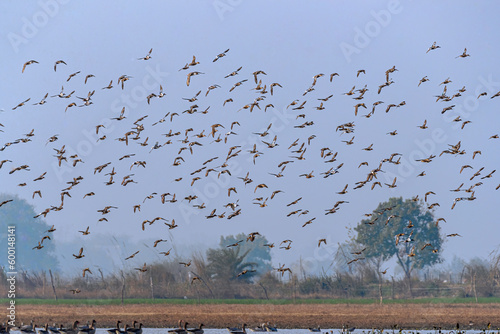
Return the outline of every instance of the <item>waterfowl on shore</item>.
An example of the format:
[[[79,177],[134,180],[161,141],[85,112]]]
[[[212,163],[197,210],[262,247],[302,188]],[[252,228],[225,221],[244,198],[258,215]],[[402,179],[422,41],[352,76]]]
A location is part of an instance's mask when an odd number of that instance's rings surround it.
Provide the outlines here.
[[[84,329],[86,329],[90,327],[90,326],[88,319],[86,325],[77,326],[78,331],[79,330]]]
[[[119,326],[121,322],[119,319],[116,324],[115,328],[106,329],[107,332],[111,334],[115,334],[117,329],[118,330],[119,330]]]
[[[342,333],[352,332],[357,328],[355,327],[350,327],[347,325],[343,325],[342,328]]]
[[[253,328],[249,328],[251,331],[256,332],[276,332],[277,330],[278,329],[274,326],[271,326],[269,322],[265,323],[263,323],[259,326]]]
[[[33,325],[33,329],[19,330],[22,332],[20,333],[27,334],[32,334],[36,333],[36,325],[37,324]]]
[[[198,328],[195,328],[187,329],[187,332],[193,334],[203,334],[204,332],[205,331],[201,328],[205,325],[202,323],[200,323]]]
[[[184,327],[182,327],[183,319],[179,320],[179,326],[178,328],[169,330],[168,333],[173,334],[186,334],[187,332],[187,328],[188,322],[184,323]]]
[[[31,320],[30,325],[25,325],[22,323],[21,322],[21,326],[17,328],[14,328],[20,331],[31,330],[33,330],[35,326],[33,320]]]
[[[268,332],[276,332],[277,330],[277,329],[276,325],[272,326],[271,327],[270,322],[267,322],[264,326]]]
[[[132,328],[127,328],[126,330],[128,334],[142,334],[143,330],[142,329],[143,324],[141,323],[139,323],[139,327],[137,328],[135,328],[136,323],[137,325],[137,320],[136,322],[135,320]]]
[[[132,327],[128,327],[128,324],[125,328],[126,330],[133,329],[137,329],[136,326],[139,322],[135,320],[133,321],[133,325]]]
[[[53,325],[54,326],[48,326],[48,331],[53,334],[58,334],[60,333],[58,329],[63,327],[62,323],[59,328],[57,326],[55,322]]]
[[[79,328],[78,329],[78,334],[95,334],[96,330],[95,325],[96,325],[96,321],[94,320],[91,321],[93,322],[89,325],[91,326],[83,326]]]
[[[49,334],[48,325],[48,324],[47,322],[43,328],[38,330],[38,333],[41,334]]]
[[[78,327],[79,321],[75,321],[73,324],[72,328],[64,328],[61,326],[58,330],[60,334],[76,334],[78,331]]]
[[[250,328],[249,329],[250,331],[255,332],[267,332],[267,329],[265,327],[265,323],[260,324],[262,325],[256,327]]]
[[[24,334],[31,334],[36,333],[36,324],[34,324],[33,320],[31,320],[30,325],[22,325],[19,329],[20,332]]]
[[[10,333],[11,326],[7,325],[6,327],[3,323],[0,327],[0,334],[6,334]]]
[[[241,328],[234,327],[232,328],[227,327],[227,330],[232,334],[246,334],[246,324],[244,323]]]
[[[115,329],[115,333],[118,334],[127,334],[128,329],[131,329],[128,324],[125,324],[123,328],[123,330],[122,330],[118,327],[119,328]]]

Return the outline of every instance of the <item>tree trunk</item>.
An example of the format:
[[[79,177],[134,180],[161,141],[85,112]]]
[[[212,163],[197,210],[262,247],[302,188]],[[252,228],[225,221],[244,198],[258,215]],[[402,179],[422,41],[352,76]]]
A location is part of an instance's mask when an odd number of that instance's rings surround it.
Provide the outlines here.
[[[260,285],[263,290],[265,294],[266,299],[269,300],[268,294],[266,289],[263,284],[259,282],[258,284]]]
[[[123,306],[124,302],[124,298],[125,286],[125,279],[123,273],[122,274],[122,280],[121,297],[121,303]]]
[[[45,297],[45,292],[46,280],[46,276],[47,275],[43,274],[42,279],[42,296]]]
[[[51,283],[55,299],[57,302],[58,298],[56,293],[55,284],[54,286],[53,276],[50,268],[49,271],[50,276],[51,280]],[[477,303],[477,299],[476,297],[476,301]]]
[[[476,303],[478,303],[478,300],[476,288],[476,274],[475,272],[472,278],[472,283],[473,291],[475,298]]]
[[[412,300],[413,298],[412,287],[411,274],[410,272],[410,274],[407,279],[408,279],[409,296]]]
[[[408,258],[405,264],[398,253],[396,253],[397,258],[398,262],[403,269],[405,274],[405,276],[408,282],[408,290],[410,298],[413,298],[412,288],[411,281],[411,274],[412,268],[410,264],[411,264],[409,259]]]
[[[151,299],[154,300],[154,292],[153,279],[151,275],[150,277],[150,281],[151,295]]]
[[[306,273],[303,267],[302,258],[300,255],[299,262],[300,270],[302,275],[302,279],[305,280],[306,278]]]
[[[378,271],[378,284],[379,300],[379,304],[381,305],[383,304],[382,287],[382,278],[380,273]]]
[[[380,271],[381,267],[381,265],[383,261],[381,256],[379,256],[376,260],[376,269],[378,280],[378,288],[380,304],[381,305],[383,304],[382,287],[382,275]]]
[[[391,294],[391,299],[394,300],[395,298],[395,290],[394,292],[395,284],[394,278],[395,277],[391,276],[392,283]]]
[[[382,283],[379,279],[379,290],[378,288],[379,292],[379,304],[382,305],[383,303],[382,288]]]
[[[98,270],[100,274],[101,278],[101,281],[104,288],[106,288],[107,285],[106,284],[102,270],[99,268]]]
[[[197,299],[197,304],[200,304],[200,298],[198,288],[195,284],[195,288]]]

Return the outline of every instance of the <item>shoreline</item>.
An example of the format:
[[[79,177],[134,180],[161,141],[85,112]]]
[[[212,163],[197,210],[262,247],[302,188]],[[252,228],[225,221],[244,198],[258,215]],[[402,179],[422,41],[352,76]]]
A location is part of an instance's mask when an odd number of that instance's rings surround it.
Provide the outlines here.
[[[46,323],[64,324],[69,327],[76,319],[84,324],[88,321],[96,320],[98,328],[114,327],[118,319],[124,324],[131,325],[134,320],[141,322],[145,328],[176,328],[179,319],[189,322],[190,327],[195,327],[200,323],[204,323],[206,328],[221,328],[232,327],[246,323],[249,328],[268,321],[279,328],[307,328],[311,327],[332,328],[352,327],[370,329],[392,329],[396,324],[398,329],[433,329],[438,326],[444,329],[455,329],[458,322],[461,329],[485,329],[490,322],[492,331],[500,326],[500,304],[400,304],[396,305],[322,304],[277,305],[261,304],[244,305],[237,304],[188,305],[156,304],[152,305],[136,304],[126,305],[18,305],[15,324],[28,323],[33,319],[40,328]],[[470,326],[471,321],[474,325]]]

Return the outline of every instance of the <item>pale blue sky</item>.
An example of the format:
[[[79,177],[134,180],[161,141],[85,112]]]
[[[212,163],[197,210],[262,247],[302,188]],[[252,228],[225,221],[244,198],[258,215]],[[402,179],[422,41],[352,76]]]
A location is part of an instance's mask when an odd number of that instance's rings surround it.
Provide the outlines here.
[[[464,237],[446,241],[444,257],[485,257],[498,246],[499,193],[495,188],[500,182],[497,173],[477,187],[475,202],[462,201],[451,211],[452,199],[470,194],[449,192],[463,182],[466,188],[498,167],[500,139],[487,139],[499,132],[498,100],[489,98],[500,90],[500,72],[496,65],[500,51],[497,41],[499,3],[491,1],[476,2],[358,1],[244,1],[240,0],[118,2],[41,0],[28,6],[17,2],[0,2],[1,17],[0,102],[1,144],[12,141],[35,129],[32,143],[14,145],[0,152],[0,159],[14,160],[0,170],[1,191],[16,194],[34,204],[38,212],[59,203],[60,192],[73,177],[84,176],[84,180],[71,191],[72,197],[65,200],[64,211],[48,213],[46,223],[57,225],[56,240],[68,242],[77,237],[75,248],[91,244],[92,236],[113,234],[135,246],[119,250],[130,254],[143,239],[169,238],[181,256],[189,256],[189,250],[216,245],[221,235],[258,231],[277,245],[286,238],[294,240],[291,251],[273,249],[274,262],[293,263],[303,256],[315,271],[347,236],[347,232],[380,202],[394,196],[412,197],[430,191],[437,193],[429,203],[439,202],[434,214],[447,220],[442,226],[442,234],[459,233]],[[379,161],[396,152],[403,154],[401,166],[385,164],[379,182],[391,183],[396,175],[398,188],[352,189]],[[242,153],[230,161],[231,176],[201,178],[190,188],[191,174],[211,157],[219,156],[208,168],[219,166],[233,145],[241,145]],[[260,102],[261,108],[272,102],[274,110],[237,111],[260,95],[254,91],[253,71],[264,70],[263,84],[280,83],[274,95]],[[278,173],[277,163],[289,159],[288,146],[298,137],[300,144],[313,134],[317,136],[307,148],[306,160],[289,164],[279,180],[267,173]],[[86,96],[87,92],[96,89],[91,107],[63,109],[76,99],[49,98],[44,106],[32,106],[46,94],[57,95],[62,87],[78,96]],[[254,165],[248,151],[257,137],[251,133],[263,130],[273,122],[267,142],[277,135],[278,148],[258,147],[262,154]],[[227,132],[232,121],[240,121],[227,143],[210,143],[212,139],[191,137],[203,130],[209,134],[211,124],[221,123]],[[147,148],[132,142],[127,146],[115,140],[131,129],[133,121],[147,114],[140,142],[149,137]],[[69,156],[76,151],[85,163],[58,169],[53,147],[58,149],[65,145]],[[181,153],[186,162],[177,168],[171,165],[184,139],[184,130],[191,127],[190,140],[198,140],[204,145]],[[234,219],[205,219],[212,209],[230,214],[222,205],[238,199],[243,213]],[[428,165],[414,160],[438,154],[460,140],[467,154],[459,156],[442,155]],[[447,87],[450,96],[465,85],[467,91],[451,102],[435,102],[434,96],[442,93],[441,82],[449,77],[452,81]],[[179,227],[169,232],[160,221],[141,232],[141,221],[159,216],[176,221]],[[353,105],[364,101],[368,108],[377,100],[385,101],[370,119],[364,118],[365,108],[355,118]],[[192,104],[182,98],[192,98],[200,89],[199,111],[211,106],[208,114],[181,114]],[[143,204],[144,198],[152,193],[176,192],[179,203],[161,205],[159,195]],[[353,135],[334,132],[337,125],[352,121],[356,123],[354,145],[344,145]],[[268,197],[276,189],[284,190],[264,208],[251,204],[256,196]],[[165,143],[168,130],[181,131],[183,135],[171,138],[174,143],[148,153],[155,142]],[[296,209],[310,210],[308,215],[285,217],[293,209],[285,204],[303,196]],[[182,197],[197,193],[207,209],[193,209]],[[322,146],[338,153],[337,162],[328,164],[319,157]],[[377,94],[378,86],[385,82],[385,71],[395,65],[398,71],[390,75],[395,83]],[[364,100],[356,101],[342,93],[368,85]],[[109,204],[120,208],[107,215],[109,222],[96,222],[102,215],[96,211]],[[95,126],[107,122],[106,140],[96,143]],[[323,212],[339,200],[348,200],[336,214],[325,216]],[[167,96],[147,103],[144,94],[158,93],[161,83]],[[318,174],[343,163],[340,173],[325,179]],[[138,184],[119,186],[123,176],[133,173]],[[151,126],[168,112],[180,114],[174,120]],[[294,100],[307,101],[304,109],[292,111],[287,105]],[[195,55],[200,64],[187,71],[178,71]],[[324,73],[311,93],[303,95],[317,73]],[[132,77],[121,91],[117,85],[118,76],[126,74]],[[31,172],[22,171],[9,175],[10,168],[24,164],[31,166]],[[192,70],[206,73],[192,78],[191,86],[186,86],[186,73]],[[104,186],[113,165],[117,173],[114,185]],[[320,98],[333,94],[322,111],[315,110]],[[103,173],[94,175],[93,168],[108,162],[113,162]],[[328,238],[328,250],[317,250],[317,239]],[[127,120],[111,121],[125,105]],[[386,105],[406,101],[406,105],[385,113]],[[248,170],[254,182],[245,187],[239,177],[244,177]],[[462,131],[452,119],[459,116],[468,123]],[[129,166],[135,160],[147,160],[147,168]],[[77,231],[90,226],[88,239],[79,237]],[[157,260],[144,252],[136,263]],[[21,73],[24,62],[33,59],[39,61]],[[153,47],[152,60],[137,61]],[[213,63],[214,56],[229,48],[228,55]],[[37,183],[31,180],[47,170],[46,179]],[[53,71],[54,61],[61,59],[68,63]],[[60,140],[46,145],[47,138],[58,133]],[[293,127],[312,120],[315,125],[301,129]],[[425,53],[435,40],[442,48]],[[119,161],[119,156],[136,152],[136,157]],[[42,190],[43,198],[32,199],[33,190]],[[222,85],[205,97],[208,85]],[[238,193],[227,197],[227,188],[236,186]],[[142,204],[142,212],[133,214],[132,205]],[[471,182],[469,178],[483,166],[482,174]],[[298,176],[313,171],[315,177],[309,180]],[[347,195],[336,195],[347,183],[349,187]],[[10,110],[25,99],[32,98],[25,106]],[[254,187],[263,182],[270,188],[254,191]],[[86,265],[97,260],[97,255],[84,258]],[[460,166],[468,164],[474,167],[459,174]],[[466,47],[470,57],[456,59]],[[230,93],[233,83],[249,79]],[[238,76],[223,77],[242,66]],[[330,83],[328,76],[335,71],[341,74]],[[454,109],[442,115],[442,108],[454,104]],[[302,223],[315,216],[314,223],[302,228]],[[472,160],[472,151],[481,150],[483,154]],[[93,190],[97,196],[82,199],[83,195]],[[426,118],[428,130],[417,128]],[[431,80],[416,87],[424,75]],[[112,79],[115,88],[102,90]],[[95,74],[84,86],[84,75]],[[230,97],[235,101],[223,107],[223,101]],[[69,73],[82,72],[67,82]],[[361,150],[373,143],[373,152]],[[398,136],[386,135],[397,128]],[[370,164],[357,169],[364,160]],[[367,73],[355,76],[361,68]],[[307,118],[295,119],[302,112]],[[182,182],[171,182],[182,175]],[[482,91],[489,95],[477,99]],[[424,170],[427,176],[416,177]],[[16,186],[27,181],[27,187]]]

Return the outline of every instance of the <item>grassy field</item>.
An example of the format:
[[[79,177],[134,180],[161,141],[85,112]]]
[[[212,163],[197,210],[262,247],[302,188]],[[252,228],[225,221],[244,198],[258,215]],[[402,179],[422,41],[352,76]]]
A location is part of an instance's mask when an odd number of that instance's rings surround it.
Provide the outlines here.
[[[381,305],[373,303],[356,303],[351,300],[347,303],[315,303],[311,300],[301,304],[274,304],[270,303],[250,304],[250,300],[245,304],[230,304],[228,300],[207,302],[203,304],[188,300],[168,301],[162,300],[155,304],[147,303],[144,299],[142,303],[134,303],[130,300],[124,305],[109,303],[105,304],[91,303],[88,299],[86,304],[64,301],[59,301],[58,305],[42,303],[38,300],[25,300],[19,299],[16,308],[17,323],[29,323],[32,319],[40,326],[46,323],[70,324],[77,320],[83,323],[95,319],[99,328],[114,326],[117,320],[121,320],[123,324],[131,324],[135,320],[143,323],[145,327],[171,328],[176,326],[179,319],[189,322],[192,328],[202,322],[209,328],[222,328],[244,324],[254,326],[267,321],[281,328],[304,328],[320,326],[322,328],[341,328],[343,325],[369,329],[374,328],[393,328],[397,324],[400,329],[432,329],[437,326],[446,329],[454,329],[457,323],[461,323],[461,329],[484,329],[487,323],[491,322],[491,330],[500,327],[500,302],[487,299],[478,304],[453,301],[456,303],[437,303],[430,300],[426,302],[398,304],[394,303]],[[474,325],[470,326],[471,321]]]
[[[295,300],[287,299],[275,299],[271,300],[255,299],[158,299],[125,299],[123,303],[127,305],[134,304],[161,304],[184,305],[230,304],[253,305],[261,304],[266,305],[314,304],[359,304],[364,305],[379,304],[379,299],[299,299]],[[122,305],[121,299],[61,299],[57,300],[51,299],[29,299],[20,298],[15,300],[18,305]],[[417,299],[388,299],[383,301],[384,304],[471,304],[476,302],[474,298],[419,298]],[[500,298],[496,297],[478,298],[478,304],[500,304]],[[0,303],[5,304],[10,301],[4,298],[0,298]]]

